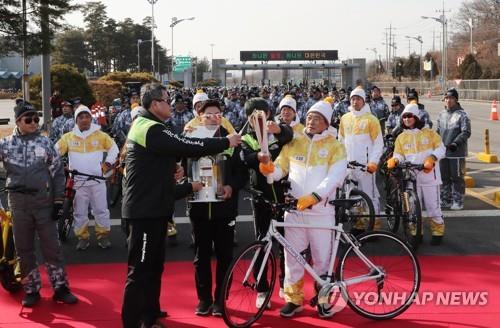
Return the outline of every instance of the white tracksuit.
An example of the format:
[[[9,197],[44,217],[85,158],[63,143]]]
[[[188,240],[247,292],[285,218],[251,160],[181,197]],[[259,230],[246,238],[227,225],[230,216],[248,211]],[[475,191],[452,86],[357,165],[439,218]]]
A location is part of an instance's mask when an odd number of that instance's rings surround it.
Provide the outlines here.
[[[347,154],[347,162],[356,161],[362,164],[366,164],[370,162],[378,164],[383,151],[383,143],[382,134],[379,121],[371,112],[369,107],[366,103],[363,108],[358,112],[351,107],[349,107],[350,112],[342,116],[339,127],[339,139],[345,146]],[[358,170],[354,170],[353,174],[354,178],[358,181],[360,189],[369,195],[373,203],[376,215],[380,213],[380,207],[379,194],[375,180],[375,174],[372,174]]]
[[[288,223],[303,223],[332,225],[335,221],[334,208],[327,201],[334,199],[336,189],[342,185],[346,175],[346,157],[344,147],[336,140],[334,131],[329,129],[315,135],[311,138],[305,134],[296,134],[293,140],[284,147],[275,162],[275,170],[271,175],[274,181],[278,181],[288,173],[291,184],[291,194],[296,198],[310,194],[314,192],[320,196],[322,200],[311,208],[302,212],[296,211],[285,213],[284,221]],[[314,270],[321,275],[327,272],[330,258],[333,234],[331,230],[321,229],[285,228],[285,234],[287,239],[299,252],[305,250],[310,244]],[[284,282],[285,300],[301,306],[304,300],[303,285],[304,269],[293,257],[285,253],[285,277]]]
[[[424,127],[422,130],[416,129],[405,129],[396,139],[393,157],[402,162],[408,161],[414,164],[423,164],[426,158],[433,155],[439,160],[445,156],[446,149],[443,144],[440,136],[434,131]],[[443,220],[440,205],[440,185],[442,184],[440,171],[438,161],[432,171],[428,173],[420,170],[417,175],[417,185],[418,195],[421,203],[425,204],[427,214],[435,224],[443,224]],[[431,223],[433,236],[438,228]]]
[[[111,164],[115,162],[119,152],[116,143],[105,133],[100,130],[100,126],[92,124],[89,130],[81,132],[76,125],[71,132],[64,134],[62,138],[56,143],[56,149],[60,155],[68,154],[69,160],[69,168],[84,173],[92,175],[102,176],[102,170],[101,165],[103,161]],[[74,202],[74,227],[75,235],[80,239],[89,239],[88,226],[89,219],[88,214],[89,203],[96,222],[96,234],[98,239],[108,234],[110,230],[110,214],[108,209],[107,198],[106,185],[104,181],[86,181],[86,178],[82,176],[75,176],[75,187],[76,192]],[[104,161],[104,153],[108,153]]]

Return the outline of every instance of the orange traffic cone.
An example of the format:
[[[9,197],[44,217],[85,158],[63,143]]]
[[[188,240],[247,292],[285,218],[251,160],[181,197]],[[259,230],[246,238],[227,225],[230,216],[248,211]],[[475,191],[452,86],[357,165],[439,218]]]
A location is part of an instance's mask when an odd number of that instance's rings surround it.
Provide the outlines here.
[[[498,120],[497,106],[496,101],[497,100],[493,100],[491,107],[490,118],[490,120]]]

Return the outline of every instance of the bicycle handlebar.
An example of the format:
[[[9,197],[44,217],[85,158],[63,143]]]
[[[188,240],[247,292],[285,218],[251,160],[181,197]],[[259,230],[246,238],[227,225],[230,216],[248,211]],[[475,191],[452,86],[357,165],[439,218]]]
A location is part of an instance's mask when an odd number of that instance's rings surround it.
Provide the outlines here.
[[[253,188],[248,188],[244,190],[251,194],[252,197],[258,202],[262,202],[274,208],[278,209],[282,209],[286,211],[295,210],[296,210],[296,206],[298,200],[289,195],[285,195],[285,202],[283,203],[274,202],[269,200],[265,198],[262,191],[257,190]]]
[[[9,192],[13,192],[25,194],[33,194],[38,192],[39,190],[35,188],[29,188],[25,186],[21,185],[17,186],[11,186],[0,188],[0,192],[5,192],[5,191]]]
[[[414,164],[410,162],[402,162],[397,165],[398,168],[405,169],[410,169],[423,170],[424,168],[423,164]]]
[[[84,176],[89,178],[89,180],[93,179],[102,180],[106,180],[106,178],[102,176],[91,175],[89,174],[80,172],[76,170],[68,170],[68,174],[69,173],[75,176]]]

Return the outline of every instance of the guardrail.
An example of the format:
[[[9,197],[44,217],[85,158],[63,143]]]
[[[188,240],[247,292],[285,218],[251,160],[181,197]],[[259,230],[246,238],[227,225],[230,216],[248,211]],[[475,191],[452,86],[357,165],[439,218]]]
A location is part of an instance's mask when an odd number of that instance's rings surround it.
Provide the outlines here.
[[[460,80],[450,80],[446,83],[448,88],[454,87],[458,90],[460,99],[467,100],[483,100],[485,101],[500,100],[500,79],[478,80]],[[380,88],[383,93],[388,94],[392,94],[394,86],[399,94],[404,94],[406,87],[415,88],[421,96],[427,96],[430,90],[431,95],[442,95],[442,88],[438,81],[423,81],[421,85],[419,81],[370,81],[370,83]]]

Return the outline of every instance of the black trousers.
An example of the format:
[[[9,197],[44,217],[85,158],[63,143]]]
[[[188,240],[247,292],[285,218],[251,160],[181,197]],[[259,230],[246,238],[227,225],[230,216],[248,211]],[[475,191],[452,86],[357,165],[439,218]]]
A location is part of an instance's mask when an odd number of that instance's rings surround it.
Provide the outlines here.
[[[264,237],[267,233],[272,216],[272,212],[269,206],[265,204],[261,203],[255,203],[254,201],[253,206],[255,221],[254,220],[256,235],[256,239],[260,239]],[[282,245],[278,243],[279,257],[278,259],[280,268],[279,277],[280,288],[283,288],[284,284],[285,267],[284,258],[284,249]],[[261,282],[257,288],[259,292],[267,292],[269,288],[267,281],[261,280]],[[284,213],[280,213],[278,221],[283,222],[284,218]],[[277,228],[278,232],[284,235],[284,228]],[[260,260],[257,266],[256,264],[256,268],[260,268]],[[267,271],[262,274],[266,275]]]
[[[222,297],[222,290],[221,289],[225,275],[232,260],[233,254],[233,243],[235,218],[221,218],[195,217],[190,217],[193,229],[195,257],[193,262],[195,270],[195,281],[198,298],[200,301],[211,302],[220,302]],[[212,279],[211,260],[213,251],[215,251],[215,256],[217,261],[216,268],[216,283],[214,295],[212,293]]]
[[[160,310],[161,277],[163,272],[165,253],[165,242],[167,227],[167,222],[169,215],[164,218],[158,219],[131,219],[127,220],[130,230],[128,241],[128,271],[124,294],[124,298],[122,308],[122,316],[123,326],[133,328],[139,327],[142,321],[148,326],[153,324],[158,317]]]
[[[463,205],[463,203],[465,192],[465,179],[464,181],[466,166],[466,162],[465,158],[445,158],[440,160],[439,164],[440,164],[441,175],[443,183],[441,187],[441,200],[444,202],[454,202]]]

